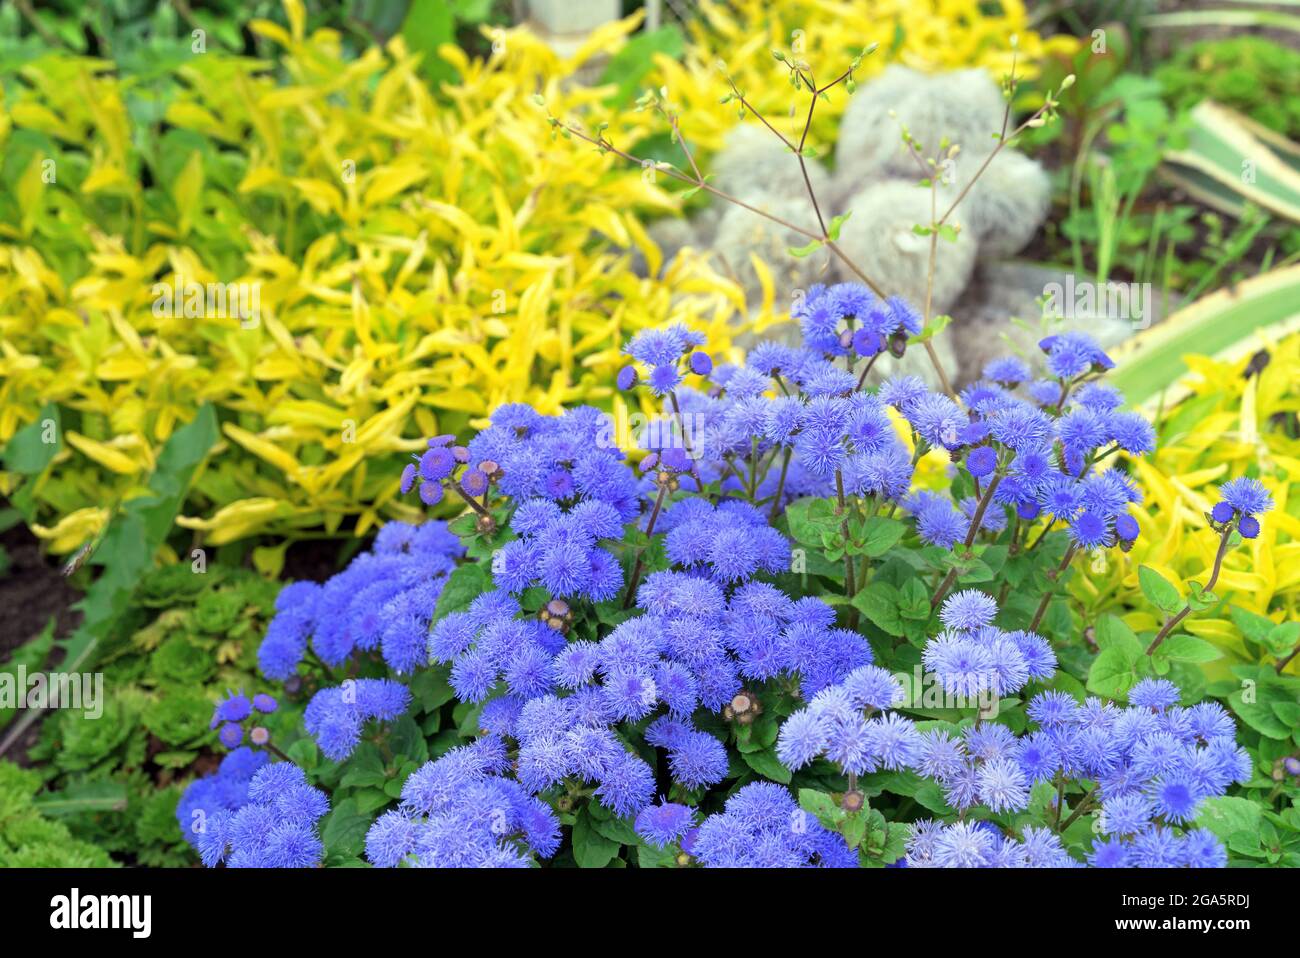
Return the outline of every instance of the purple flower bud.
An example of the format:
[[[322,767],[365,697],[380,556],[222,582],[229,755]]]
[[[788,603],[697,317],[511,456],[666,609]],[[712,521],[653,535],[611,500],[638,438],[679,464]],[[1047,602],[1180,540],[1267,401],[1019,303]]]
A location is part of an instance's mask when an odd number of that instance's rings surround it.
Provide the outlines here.
[[[467,447],[461,446],[456,446],[451,449],[454,457],[458,463],[468,463],[470,456]]]
[[[1225,501],[1220,501],[1214,506],[1211,514],[1214,521],[1218,523],[1225,523],[1230,521],[1234,515],[1234,510],[1232,506]]]
[[[617,375],[616,382],[617,387],[622,391],[627,391],[634,387],[638,380],[637,371],[634,365],[629,364],[620,369]]]
[[[966,466],[970,473],[977,478],[982,478],[992,473],[996,467],[997,456],[995,451],[990,446],[978,446],[967,455]]]
[[[1253,539],[1257,537],[1260,531],[1260,522],[1252,516],[1243,516],[1238,523],[1238,530],[1243,537],[1247,539]]]
[[[407,494],[413,486],[417,473],[416,465],[412,463],[405,466],[401,475],[400,490],[401,494]]]
[[[879,334],[874,330],[863,328],[854,333],[852,344],[854,351],[860,356],[867,357],[876,355],[884,348],[884,344]]]
[[[1293,756],[1288,756],[1283,760],[1283,765],[1287,773],[1294,776],[1300,776],[1300,758]]]
[[[1115,531],[1120,540],[1131,541],[1137,538],[1140,530],[1137,522],[1130,514],[1120,514],[1115,519]]]
[[[678,472],[685,472],[690,470],[690,462],[685,450],[679,447],[671,447],[662,451],[660,461],[665,468]]]
[[[419,492],[421,500],[426,506],[432,506],[437,504],[442,501],[444,495],[442,486],[440,482],[436,482],[426,481],[421,484]]]
[[[233,749],[239,746],[243,737],[243,730],[241,726],[232,722],[227,722],[222,727],[219,733],[219,738],[222,744],[229,749]]]
[[[713,370],[713,363],[711,358],[708,354],[701,351],[696,351],[691,354],[689,362],[692,372],[698,375],[708,375]]]
[[[476,468],[465,471],[461,479],[461,484],[466,493],[472,496],[479,496],[487,491],[489,484],[487,476],[480,470]]]
[[[1036,518],[1040,514],[1041,510],[1040,506],[1035,502],[1023,502],[1017,504],[1017,513],[1021,520],[1030,521]]]
[[[278,706],[277,700],[269,694],[263,693],[255,695],[252,702],[254,709],[265,714],[273,713],[277,710]]]

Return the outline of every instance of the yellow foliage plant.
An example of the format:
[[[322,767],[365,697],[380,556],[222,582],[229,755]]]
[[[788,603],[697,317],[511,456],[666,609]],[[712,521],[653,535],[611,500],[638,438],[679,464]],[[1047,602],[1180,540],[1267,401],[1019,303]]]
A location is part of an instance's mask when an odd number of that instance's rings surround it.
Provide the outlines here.
[[[1172,408],[1157,410],[1158,447],[1151,457],[1130,462],[1147,500],[1135,512],[1142,532],[1130,553],[1118,563],[1110,562],[1072,579],[1074,591],[1094,613],[1116,611],[1137,631],[1160,628],[1141,596],[1137,572],[1140,565],[1149,566],[1186,593],[1188,580],[1206,582],[1219,540],[1205,517],[1217,501],[1216,488],[1233,477],[1255,475],[1273,496],[1274,509],[1261,518],[1260,536],[1228,551],[1215,591],[1221,605],[1185,619],[1184,629],[1218,646],[1224,657],[1206,667],[1211,676],[1223,678],[1232,664],[1273,659],[1243,638],[1242,629],[1230,619],[1230,604],[1278,623],[1300,617],[1300,429],[1300,335],[1262,343],[1260,352],[1232,361],[1187,355],[1189,396]],[[1300,673],[1296,658],[1286,666],[1289,673]]]
[[[205,402],[218,408],[222,438],[197,480],[180,523],[214,546],[261,534],[364,533],[378,521],[416,514],[396,496],[402,463],[426,436],[476,426],[501,402],[529,402],[545,413],[583,402],[626,413],[612,386],[622,344],[640,328],[677,321],[704,331],[716,358],[737,358],[731,335],[779,321],[769,271],[762,309],[748,315],[737,284],[690,250],[666,264],[641,223],[680,210],[682,200],[642,171],[600,154],[575,164],[570,144],[552,144],[537,97],[566,114],[604,103],[609,135],[632,145],[653,134],[650,115],[607,106],[615,87],[577,83],[574,76],[625,44],[640,15],[601,28],[572,56],[561,58],[523,27],[505,32],[487,59],[471,59],[454,46],[439,49],[460,78],[431,91],[400,37],[349,60],[334,30],[307,32],[301,0],[286,0],[288,30],[266,20],[249,24],[281,49],[274,63],[205,52],[161,80],[119,76],[111,63],[52,52],[22,65],[0,109],[0,444],[54,403],[66,429],[59,455],[35,481],[33,527],[54,552],[72,552],[97,534],[117,503],[142,493],[159,446]],[[1017,2],[997,18],[979,15],[974,1],[855,3],[743,0],[729,8],[706,2],[681,63],[660,57],[646,81],[670,83],[715,144],[737,117],[718,102],[717,76],[706,66],[723,57],[765,104],[790,96],[758,51],[803,28],[810,53],[834,59],[876,38],[898,59],[920,66],[1003,65],[1008,33],[1019,32],[1023,63],[1042,49]],[[0,492],[12,493],[20,476],[0,472]],[[646,262],[646,278],[628,268],[636,253]]]

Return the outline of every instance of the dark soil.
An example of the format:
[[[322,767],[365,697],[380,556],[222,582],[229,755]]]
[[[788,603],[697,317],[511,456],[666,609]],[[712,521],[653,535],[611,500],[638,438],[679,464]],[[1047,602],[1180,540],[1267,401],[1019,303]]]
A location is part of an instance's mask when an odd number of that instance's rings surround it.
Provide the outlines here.
[[[39,540],[21,523],[0,534],[0,542],[11,564],[0,577],[0,665],[9,660],[16,649],[40,633],[52,617],[55,622],[56,638],[66,637],[77,627],[81,618],[80,612],[70,607],[82,597],[62,573],[61,567],[43,555]],[[40,728],[40,721],[33,723],[7,751],[4,757],[20,765],[27,766],[27,750],[36,743]],[[56,651],[54,658],[61,656],[62,651]]]
[[[315,539],[295,541],[286,551],[284,565],[280,577],[283,582],[306,580],[321,583],[341,570],[360,548],[354,539]]]
[[[56,620],[56,637],[65,637],[80,623],[80,613],[70,607],[82,596],[62,574],[61,567],[42,554],[39,542],[24,525],[20,524],[0,534],[0,543],[10,559],[10,566],[0,577],[0,663],[8,661],[13,650],[38,634],[52,617]]]

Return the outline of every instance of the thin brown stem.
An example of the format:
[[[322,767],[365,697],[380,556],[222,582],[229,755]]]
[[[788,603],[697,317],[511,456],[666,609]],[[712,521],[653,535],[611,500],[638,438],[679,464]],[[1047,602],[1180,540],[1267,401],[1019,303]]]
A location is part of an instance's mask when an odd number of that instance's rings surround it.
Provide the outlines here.
[[[638,553],[623,604],[624,609],[630,608],[635,596],[644,565],[644,558],[646,551],[649,547],[649,541]],[[668,484],[660,482],[654,506],[648,522],[646,531],[647,539],[653,536],[655,525],[660,514],[667,490]]]
[[[844,557],[845,571],[845,594],[850,603],[856,594],[856,590],[853,559],[848,550],[849,539],[850,535],[849,520],[843,481],[842,470],[836,469],[836,487],[838,503],[838,512],[844,516],[841,525],[841,532],[845,542],[845,553]],[[849,624],[851,628],[856,630],[858,623],[857,609],[850,604],[849,613]]]
[[[1210,577],[1202,591],[1207,593],[1212,591],[1218,579],[1231,535],[1231,525],[1223,530]],[[1192,610],[1189,604],[1167,621],[1146,650],[1146,654],[1150,656],[1173,630]]]
[[[1098,789],[1095,786],[1091,791],[1086,794],[1080,801],[1067,819],[1058,826],[1058,833],[1062,832],[1069,828],[1083,813],[1091,808],[1095,801]],[[1058,808],[1058,819],[1059,817],[1059,806]]]
[[[1054,590],[1050,585],[1042,598],[1029,627],[1028,631],[1033,632],[1038,628],[1054,595]],[[1077,544],[1071,543],[1057,569],[1048,575],[1053,584],[1068,567],[1078,549]]]
[[[793,451],[792,447],[786,447],[782,459],[782,463],[777,486],[769,516],[769,522],[774,523],[780,511],[786,478]]]

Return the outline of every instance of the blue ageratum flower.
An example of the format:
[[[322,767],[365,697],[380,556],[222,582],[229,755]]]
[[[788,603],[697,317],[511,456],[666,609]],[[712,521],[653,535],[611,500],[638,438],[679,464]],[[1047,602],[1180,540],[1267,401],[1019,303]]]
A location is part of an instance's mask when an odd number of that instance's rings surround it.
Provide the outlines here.
[[[908,867],[970,868],[989,867],[1018,868],[1061,868],[1078,867],[1076,863],[1064,849],[1058,836],[1044,828],[1025,826],[1021,838],[1005,834],[994,824],[986,821],[945,824],[931,820],[923,820],[909,826],[906,863]]]
[[[283,681],[295,675],[309,648],[327,665],[337,668],[358,652],[381,651],[390,667],[406,673],[423,664],[423,638],[446,579],[465,549],[442,521],[430,521],[416,527],[399,521],[386,524],[371,549],[356,556],[345,569],[322,585],[300,582],[284,587],[276,599],[276,611],[258,652],[259,668],[267,678]]]
[[[411,698],[409,690],[399,682],[386,679],[356,679],[345,682],[342,686],[321,689],[313,696],[304,713],[304,725],[324,754],[337,762],[347,758],[359,742],[365,724],[373,720],[385,722],[394,720],[405,713]]]
[[[1215,506],[1212,513],[1213,520],[1222,524],[1230,523],[1235,517],[1238,521],[1238,530],[1244,538],[1254,539],[1259,535],[1260,525],[1257,516],[1273,509],[1273,499],[1261,482],[1253,478],[1241,477],[1229,481],[1219,488],[1221,499]]]
[[[268,763],[265,755],[245,748],[230,753],[215,774],[198,779],[189,785],[177,807],[177,818],[183,834],[208,868],[224,863],[229,867],[284,868],[308,868],[320,865],[324,852],[319,832],[319,821],[330,811],[327,795],[309,784],[302,770],[290,762]]]
[[[685,805],[665,802],[661,804],[647,806],[636,816],[635,829],[638,835],[649,844],[661,849],[679,840],[693,827],[696,815],[695,810]]]
[[[723,812],[708,816],[701,825],[692,845],[691,854],[707,867],[858,867],[857,853],[849,849],[842,836],[827,830],[812,816],[800,809],[784,787],[771,782],[754,782],[743,787],[728,799]]]
[[[536,856],[544,858],[554,855],[561,841],[559,822],[550,806],[526,791],[519,783],[500,774],[510,766],[504,744],[493,736],[450,751],[412,773],[402,788],[400,808],[384,813],[369,829],[366,839],[366,858],[378,867],[393,867],[403,864],[419,867],[530,867]]]
[[[807,707],[791,715],[783,725],[778,737],[777,753],[783,764],[796,771],[820,755],[835,763],[846,773],[862,774],[880,769],[899,770],[913,766],[919,753],[921,739],[913,724],[888,710],[902,701],[904,694],[896,680],[883,669],[868,664],[849,673],[840,684],[824,688],[815,695]]]

